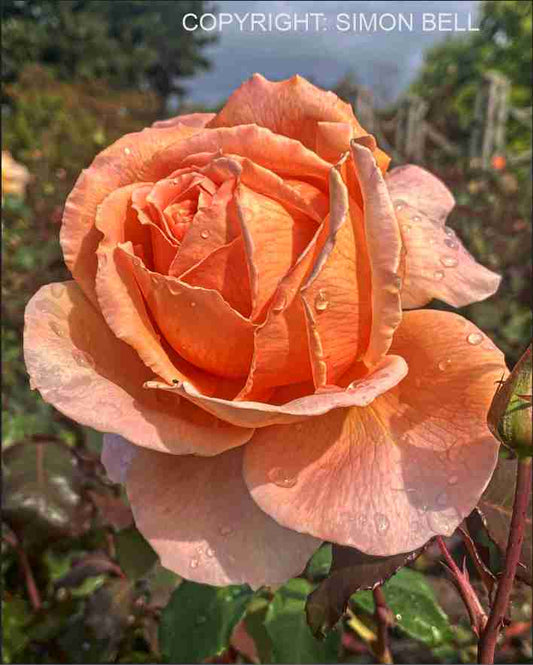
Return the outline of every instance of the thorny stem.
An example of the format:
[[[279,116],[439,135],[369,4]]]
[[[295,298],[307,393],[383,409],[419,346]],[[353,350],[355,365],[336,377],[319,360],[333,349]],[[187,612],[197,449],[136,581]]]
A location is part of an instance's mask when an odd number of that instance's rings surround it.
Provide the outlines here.
[[[457,588],[468,611],[472,628],[476,635],[481,635],[485,627],[487,620],[487,616],[475,591],[470,583],[467,572],[460,570],[447,548],[442,537],[438,536],[436,541],[446,561],[447,566],[452,576],[452,580]]]
[[[394,661],[389,647],[388,638],[389,627],[393,625],[394,622],[391,611],[386,602],[384,594],[380,585],[373,589],[373,594],[375,606],[375,611],[374,615],[377,625],[377,639],[374,650],[378,662],[384,664],[392,664]]]
[[[518,459],[516,486],[510,530],[505,560],[505,566],[497,587],[495,598],[486,627],[481,636],[478,652],[478,663],[489,664],[494,663],[494,655],[499,632],[503,625],[516,572],[520,557],[526,524],[526,516],[531,490],[531,458]]]
[[[492,595],[496,584],[496,578],[483,562],[468,530],[464,526],[460,526],[458,530],[462,535],[465,546],[468,551],[485,586],[489,595],[489,599],[492,599]]]
[[[27,555],[23,548],[18,542],[16,536],[9,534],[4,534],[3,538],[17,553],[24,576],[29,599],[33,609],[36,612],[40,610],[42,604],[40,596]]]

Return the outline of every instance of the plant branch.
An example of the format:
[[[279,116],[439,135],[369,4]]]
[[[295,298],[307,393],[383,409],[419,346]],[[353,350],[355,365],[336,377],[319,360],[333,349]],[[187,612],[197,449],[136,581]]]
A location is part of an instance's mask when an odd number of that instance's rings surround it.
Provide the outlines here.
[[[13,548],[17,553],[24,577],[29,599],[33,609],[36,612],[40,610],[42,605],[40,594],[34,578],[31,566],[24,548],[20,545],[15,535],[10,533],[7,533],[2,536],[5,542]]]
[[[531,490],[531,458],[518,459],[515,495],[504,569],[499,581],[494,601],[486,627],[481,635],[478,653],[478,663],[492,664],[494,660],[494,655],[499,632],[503,625],[516,572],[520,557],[526,525],[526,516]]]
[[[487,622],[487,616],[476,593],[469,580],[468,574],[466,570],[461,571],[454,560],[447,548],[442,537],[438,536],[436,540],[445,560],[453,581],[460,594],[469,614],[471,625],[474,632],[477,636],[481,635]]]
[[[389,645],[388,635],[389,629],[394,623],[392,612],[388,606],[381,586],[378,586],[373,589],[373,594],[375,606],[375,610],[374,617],[377,624],[377,640],[375,644],[374,651],[379,663],[388,664],[392,664],[393,660]]]
[[[494,591],[496,583],[496,578],[484,563],[472,538],[468,530],[465,526],[459,526],[458,529],[462,536],[465,545],[487,590],[490,600],[492,600],[492,595]]]

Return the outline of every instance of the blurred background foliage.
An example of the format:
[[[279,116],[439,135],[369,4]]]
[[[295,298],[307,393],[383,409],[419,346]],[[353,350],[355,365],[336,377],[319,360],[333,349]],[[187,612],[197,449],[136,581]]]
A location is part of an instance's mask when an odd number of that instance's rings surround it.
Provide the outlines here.
[[[3,0],[3,31],[2,146],[31,174],[25,197],[9,192],[3,180],[2,214],[3,224],[2,326],[3,366],[4,517],[2,547],[4,662],[160,662],[173,657],[158,642],[160,615],[180,579],[160,567],[153,552],[132,525],[131,513],[121,490],[107,481],[98,460],[102,436],[66,419],[30,390],[21,351],[24,306],[42,284],[70,279],[62,260],[58,239],[63,204],[80,171],[105,147],[125,133],[139,130],[167,114],[170,102],[179,102],[184,109],[183,80],[209,66],[203,51],[209,39],[200,33],[181,33],[179,16],[188,11],[200,13],[213,9],[206,2]],[[505,352],[512,366],[530,339],[531,201],[530,164],[484,170],[472,168],[467,157],[475,93],[484,72],[497,69],[511,80],[511,103],[520,108],[531,107],[531,4],[523,1],[496,1],[482,3],[481,31],[464,37],[452,37],[429,51],[411,89],[429,103],[428,120],[463,150],[455,160],[436,151],[427,154],[427,167],[441,177],[453,191],[458,204],[449,222],[479,261],[503,275],[502,287],[492,299],[463,309],[462,313],[486,331]],[[473,662],[475,641],[464,613],[448,594],[435,561],[430,555],[415,565],[430,575],[441,603],[456,624],[451,638],[447,622],[440,641],[419,641],[413,650],[400,629],[393,644],[401,662]],[[513,611],[523,632],[503,642],[500,662],[529,662],[531,654],[527,620],[531,600],[523,596]],[[251,653],[240,623],[235,626],[231,646],[212,662],[247,662],[272,657],[269,636],[263,635],[262,654]],[[282,612],[301,611],[302,590],[325,574],[319,556],[296,588],[280,591],[275,605]],[[371,657],[352,621],[333,646],[346,662],[370,662]],[[521,151],[531,144],[531,130],[509,121],[508,151]],[[269,630],[282,652],[277,658],[293,657],[293,633],[283,637],[283,626],[273,614]],[[250,628],[268,611],[260,596],[245,619]],[[365,596],[351,608],[365,627],[372,626]],[[187,629],[194,633],[205,620],[200,614]],[[316,658],[333,657],[321,647]]]

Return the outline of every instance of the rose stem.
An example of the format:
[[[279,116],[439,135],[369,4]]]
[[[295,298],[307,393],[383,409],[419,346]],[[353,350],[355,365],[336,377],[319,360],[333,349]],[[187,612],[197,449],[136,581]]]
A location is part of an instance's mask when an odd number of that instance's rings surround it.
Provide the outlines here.
[[[458,529],[462,536],[465,545],[487,590],[490,600],[492,596],[496,582],[496,578],[482,560],[474,542],[467,528],[463,526],[459,526]]]
[[[475,591],[470,583],[467,575],[460,570],[447,548],[442,537],[438,536],[436,541],[445,559],[453,580],[468,611],[472,628],[476,635],[480,635],[485,627],[487,620],[487,616]]]
[[[515,495],[504,569],[499,581],[494,601],[486,627],[481,636],[478,652],[478,663],[489,664],[494,663],[494,655],[499,631],[503,624],[509,601],[517,568],[519,562],[526,525],[526,516],[531,490],[531,458],[518,459]]]
[[[4,534],[3,538],[17,553],[21,567],[23,571],[28,594],[33,610],[36,612],[40,610],[42,605],[40,596],[33,574],[28,558],[25,551],[18,542],[16,536],[9,534]]]
[[[389,627],[393,625],[392,613],[386,602],[384,594],[381,586],[378,586],[373,589],[373,594],[375,606],[375,611],[374,615],[377,625],[377,639],[374,651],[379,663],[390,664],[394,663],[388,642],[388,635]]]

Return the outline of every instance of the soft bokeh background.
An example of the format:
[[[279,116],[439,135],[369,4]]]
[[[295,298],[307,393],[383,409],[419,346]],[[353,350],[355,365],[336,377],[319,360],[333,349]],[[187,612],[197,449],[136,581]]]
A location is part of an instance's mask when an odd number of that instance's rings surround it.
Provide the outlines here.
[[[58,237],[63,204],[78,175],[100,150],[122,135],[179,112],[217,110],[237,85],[257,70],[273,80],[298,73],[352,101],[359,85],[372,91],[376,114],[384,123],[386,139],[395,144],[386,124],[413,93],[428,104],[426,120],[457,149],[453,156],[435,145],[426,148],[422,163],[449,184],[458,204],[449,222],[479,261],[504,276],[498,295],[465,309],[460,312],[486,331],[505,352],[512,366],[531,337],[530,287],[531,207],[531,102],[531,5],[524,1],[470,2],[218,2],[216,8],[207,2],[64,0],[4,0],[2,10],[3,85],[2,90],[2,151],[2,171],[3,262],[2,309],[3,379],[2,425],[8,475],[4,490],[3,571],[4,662],[156,662],[161,659],[156,638],[158,615],[179,579],[154,565],[153,555],[131,525],[131,515],[120,491],[106,483],[97,461],[101,437],[61,416],[30,389],[22,358],[21,339],[25,303],[42,284],[70,278],[61,258]],[[235,25],[220,32],[186,32],[180,27],[183,14],[208,12],[323,13],[331,26],[339,12],[413,13],[418,27],[421,12],[457,12],[459,25],[467,25],[469,13],[480,31],[455,33],[393,32],[354,34],[333,31],[243,32]],[[470,154],[470,140],[475,127],[475,97],[486,72],[498,71],[510,81],[510,105],[521,111],[526,122],[509,117],[506,144],[484,169]],[[466,628],[461,640],[447,651],[417,649],[402,662],[470,662],[472,638]],[[506,662],[527,662],[527,625],[524,634],[507,645]],[[369,662],[364,654],[352,654],[352,662]],[[242,658],[234,648],[225,663]]]

